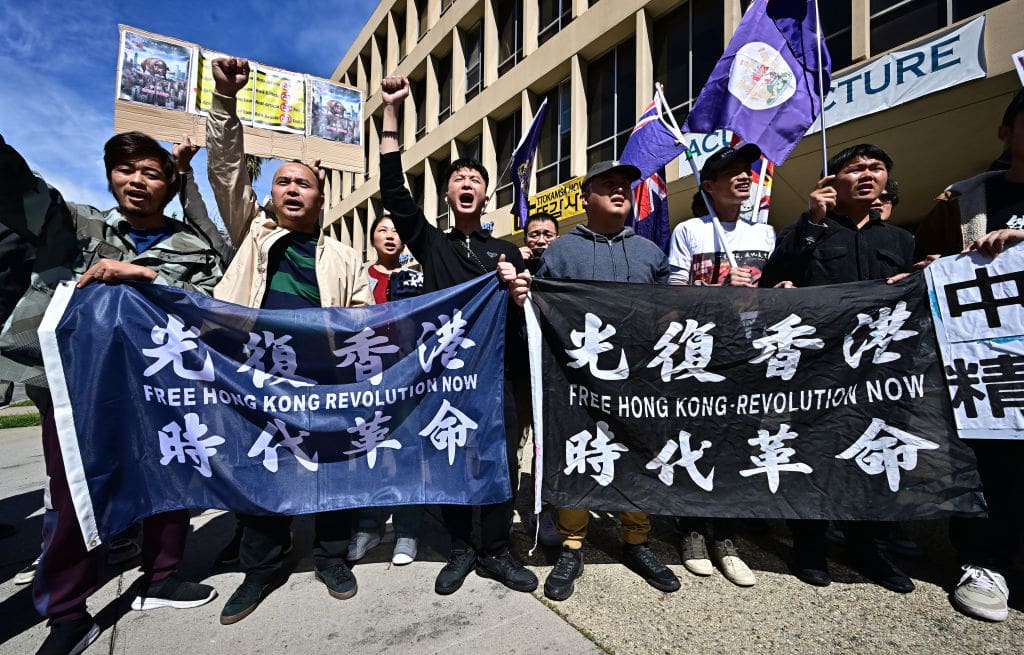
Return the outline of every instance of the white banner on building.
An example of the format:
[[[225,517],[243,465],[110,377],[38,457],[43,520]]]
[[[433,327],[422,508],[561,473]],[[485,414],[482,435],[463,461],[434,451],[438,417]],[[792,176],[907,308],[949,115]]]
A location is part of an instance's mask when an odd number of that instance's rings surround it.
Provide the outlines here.
[[[1024,245],[1017,244],[991,260],[977,253],[940,258],[926,269],[936,334],[942,357],[956,424],[960,438],[1024,439],[1024,280]]]
[[[910,49],[894,51],[855,70],[833,79],[825,107],[826,127],[838,125],[860,117],[879,112],[986,75],[984,48],[985,15],[983,15],[957,28],[938,35]],[[807,133],[816,133],[820,126],[817,121]]]

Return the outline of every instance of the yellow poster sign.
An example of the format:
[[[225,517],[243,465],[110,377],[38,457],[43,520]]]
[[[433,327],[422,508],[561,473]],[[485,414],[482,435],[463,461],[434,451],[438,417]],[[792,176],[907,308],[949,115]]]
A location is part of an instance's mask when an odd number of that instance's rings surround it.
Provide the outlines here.
[[[212,63],[214,59],[227,56],[213,51],[201,50],[198,65],[196,97],[196,112],[204,116],[211,108],[212,96],[215,86],[212,71]],[[250,75],[248,83],[236,94],[237,108],[237,115],[243,124],[253,125],[253,95],[255,79],[255,75]]]
[[[540,212],[545,212],[553,216],[560,221],[567,220],[584,213],[581,197],[581,184],[583,175],[529,197],[528,202],[530,215]]]
[[[265,68],[261,66],[250,79],[255,78],[255,95],[253,121],[253,126],[305,134],[305,81],[304,76],[274,69]]]

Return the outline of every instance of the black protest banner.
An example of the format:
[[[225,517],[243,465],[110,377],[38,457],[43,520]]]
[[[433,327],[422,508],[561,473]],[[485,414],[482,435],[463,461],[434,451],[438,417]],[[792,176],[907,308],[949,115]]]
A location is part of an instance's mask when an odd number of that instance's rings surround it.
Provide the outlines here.
[[[924,281],[920,273],[892,286],[880,281],[802,289],[756,289],[641,285],[537,279],[532,286],[532,300],[538,321],[530,321],[534,392],[543,463],[543,499],[559,507],[644,511],[655,514],[853,520],[869,519],[898,520],[981,513],[984,509],[973,454],[955,435],[949,398],[942,375]]]

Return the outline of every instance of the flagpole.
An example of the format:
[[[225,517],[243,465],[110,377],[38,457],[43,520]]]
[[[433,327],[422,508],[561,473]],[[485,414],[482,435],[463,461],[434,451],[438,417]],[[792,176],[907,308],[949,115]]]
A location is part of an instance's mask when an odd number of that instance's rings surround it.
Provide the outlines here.
[[[768,167],[768,160],[762,157],[760,161],[760,170],[758,183],[756,187],[754,198],[754,203],[752,207],[752,224],[761,223],[760,203],[763,195],[765,175]],[[766,218],[764,222],[768,222]]]
[[[687,147],[684,152],[700,192],[711,217],[714,230],[720,242],[728,260],[731,268],[737,268],[737,264],[731,249],[726,241],[724,232],[714,208],[702,186],[699,172],[691,151]],[[655,83],[656,95],[664,113],[668,115],[674,129],[676,138],[682,143],[683,135],[663,94],[663,86],[659,83]]]
[[[822,29],[818,4],[818,0],[814,0],[816,27],[818,90],[820,102],[820,128],[822,145],[823,175],[828,175],[828,162],[826,132],[825,119],[825,103],[824,101],[825,91],[823,87],[822,40]]]

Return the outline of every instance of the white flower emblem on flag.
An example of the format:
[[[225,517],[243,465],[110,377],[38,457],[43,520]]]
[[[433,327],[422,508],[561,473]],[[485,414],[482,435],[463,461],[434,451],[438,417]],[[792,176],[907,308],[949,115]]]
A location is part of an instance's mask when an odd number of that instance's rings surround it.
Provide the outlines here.
[[[761,110],[771,108],[784,103],[794,95],[797,87],[795,77],[792,70],[778,50],[765,42],[753,41],[741,46],[735,56],[730,71],[728,87],[729,92],[745,106],[753,110]]]

